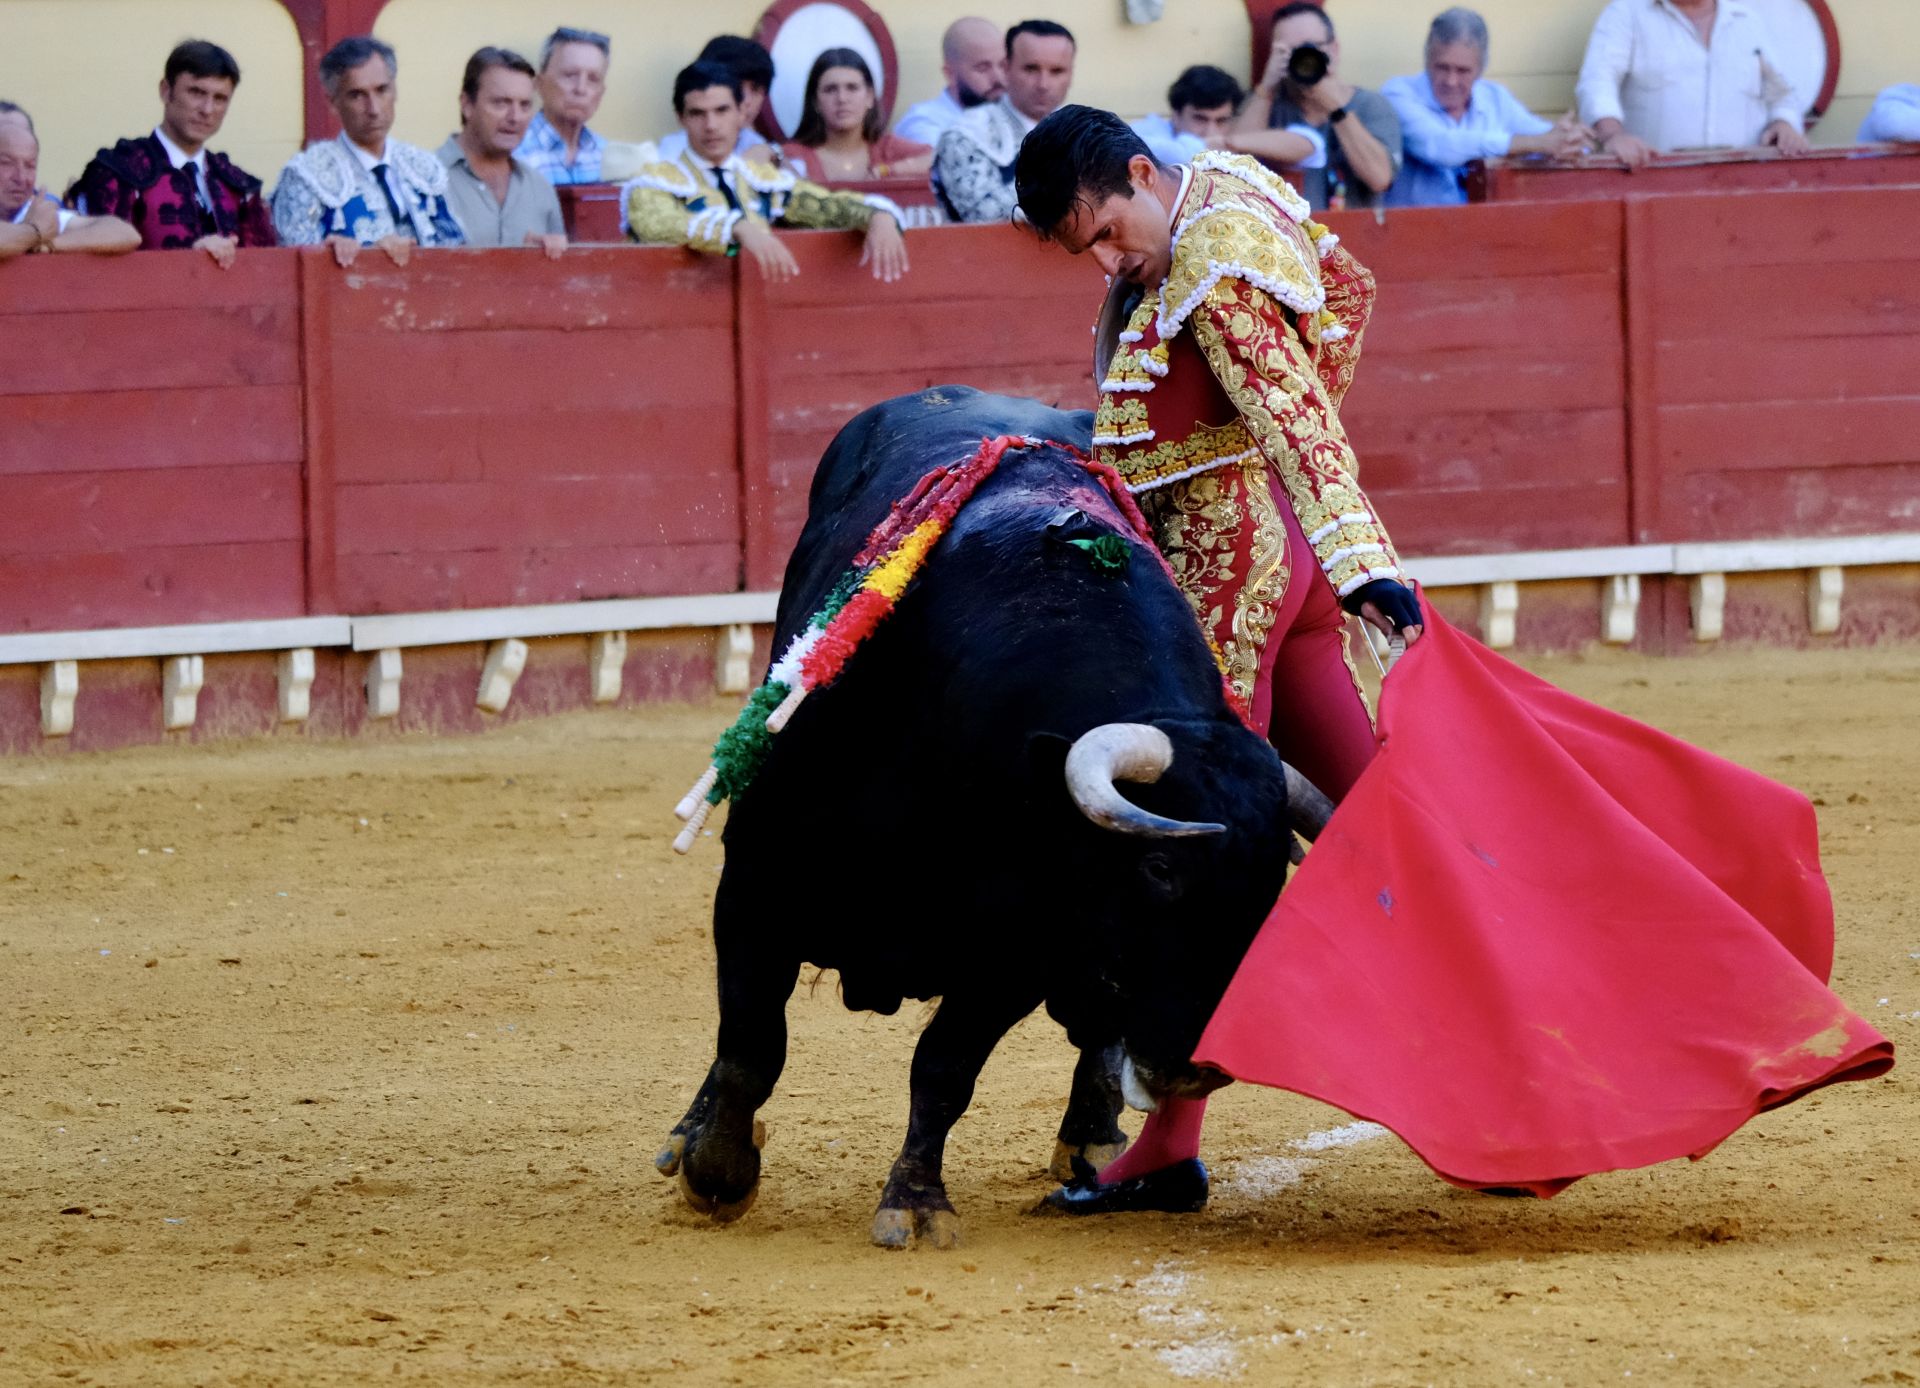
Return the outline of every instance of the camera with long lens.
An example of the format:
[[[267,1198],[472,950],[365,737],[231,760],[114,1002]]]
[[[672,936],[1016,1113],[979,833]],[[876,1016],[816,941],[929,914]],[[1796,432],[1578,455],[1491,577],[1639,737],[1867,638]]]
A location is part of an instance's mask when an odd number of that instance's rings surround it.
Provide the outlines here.
[[[1329,69],[1329,57],[1323,48],[1310,44],[1301,44],[1291,50],[1287,64],[1288,77],[1299,88],[1311,88],[1327,76]]]

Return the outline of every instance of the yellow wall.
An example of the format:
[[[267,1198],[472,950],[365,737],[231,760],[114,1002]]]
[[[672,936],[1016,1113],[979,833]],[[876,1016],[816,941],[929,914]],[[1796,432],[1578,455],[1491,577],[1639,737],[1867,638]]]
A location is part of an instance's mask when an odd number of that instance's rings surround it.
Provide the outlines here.
[[[270,184],[280,165],[298,149],[302,125],[301,50],[293,20],[275,0],[0,0],[0,97],[17,102],[32,114],[41,139],[41,184],[59,195],[100,147],[152,130],[160,115],[157,89],[169,50],[184,38],[206,38],[232,51],[243,74],[227,124],[214,145]]]
[[[182,36],[208,37],[234,50],[246,76],[220,145],[268,182],[298,145],[301,125],[300,57],[294,26],[277,0],[0,0],[0,95],[32,109],[43,135],[43,183],[61,190],[98,145],[148,129],[158,116],[154,89],[166,50]],[[609,98],[597,123],[610,137],[654,137],[673,127],[669,94],[672,75],[716,31],[748,32],[766,0],[550,0],[390,0],[377,31],[401,52],[400,136],[433,147],[457,124],[455,93],[466,55],[482,43],[505,43],[535,56],[540,38],[558,21],[602,30],[615,38]],[[1167,0],[1165,19],[1149,26],[1127,26],[1118,0],[872,0],[891,26],[901,61],[902,100],[910,103],[938,89],[938,33],[963,7],[1000,23],[1042,13],[1073,27],[1082,44],[1075,98],[1135,115],[1162,107],[1166,85],[1189,62],[1213,62],[1246,77],[1249,33],[1242,0]],[[1479,0],[1493,33],[1493,75],[1536,109],[1552,115],[1568,108],[1586,33],[1605,0]],[[1875,91],[1894,82],[1920,80],[1920,4],[1912,0],[1829,0],[1841,28],[1844,61],[1838,97],[1815,136],[1828,143],[1849,142]],[[1440,0],[1328,0],[1341,27],[1348,77],[1368,85],[1417,67],[1427,15]],[[84,79],[78,79],[72,54],[84,49]]]

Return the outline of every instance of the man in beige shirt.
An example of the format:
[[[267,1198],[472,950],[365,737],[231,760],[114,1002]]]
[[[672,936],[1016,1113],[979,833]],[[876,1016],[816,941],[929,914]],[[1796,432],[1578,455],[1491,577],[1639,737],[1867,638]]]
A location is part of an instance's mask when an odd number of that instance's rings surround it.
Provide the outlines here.
[[[528,60],[508,50],[487,46],[477,51],[467,63],[460,100],[461,127],[436,153],[448,172],[447,201],[466,234],[468,247],[539,246],[551,258],[558,258],[568,245],[562,213],[552,184],[514,154],[531,121],[535,99],[535,72]]]

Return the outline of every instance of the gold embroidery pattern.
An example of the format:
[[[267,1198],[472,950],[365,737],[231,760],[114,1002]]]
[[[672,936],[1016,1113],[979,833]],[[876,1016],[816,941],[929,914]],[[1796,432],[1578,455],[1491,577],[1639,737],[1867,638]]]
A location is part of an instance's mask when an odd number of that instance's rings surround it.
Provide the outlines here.
[[[1317,312],[1325,302],[1317,251],[1305,232],[1251,192],[1224,186],[1208,191],[1208,202],[1176,236],[1170,273],[1160,289],[1158,327],[1162,339],[1172,338],[1222,278],[1235,278],[1261,286],[1299,313]],[[1215,179],[1216,184],[1229,185],[1230,179]]]
[[[1096,414],[1093,441],[1096,446],[1102,448],[1150,439],[1152,435],[1146,402],[1134,395],[1102,394]]]
[[[1254,439],[1278,471],[1295,514],[1336,592],[1343,597],[1371,579],[1398,577],[1399,569],[1390,541],[1354,478],[1353,453],[1304,345],[1278,305],[1253,285],[1222,279],[1194,319],[1196,341]]]
[[[1342,246],[1335,246],[1322,263],[1322,277],[1326,287],[1326,306],[1346,330],[1346,336],[1321,341],[1316,366],[1330,404],[1338,408],[1353,380],[1361,350],[1361,340],[1369,321],[1376,293],[1373,275]]]
[[[1096,459],[1118,470],[1130,490],[1140,494],[1167,483],[1244,459],[1255,447],[1253,438],[1238,418],[1219,426],[1196,425],[1185,438],[1153,441],[1149,445],[1125,448],[1097,444],[1107,430],[1107,401],[1116,397],[1102,397],[1100,412],[1096,416]],[[1130,403],[1142,405],[1141,418],[1145,418],[1144,404],[1136,399]]]
[[[1269,489],[1264,461],[1258,460],[1237,468],[1212,471],[1146,494],[1140,503],[1178,584],[1199,618],[1234,697],[1243,707],[1250,706],[1265,650],[1289,583],[1285,528]]]

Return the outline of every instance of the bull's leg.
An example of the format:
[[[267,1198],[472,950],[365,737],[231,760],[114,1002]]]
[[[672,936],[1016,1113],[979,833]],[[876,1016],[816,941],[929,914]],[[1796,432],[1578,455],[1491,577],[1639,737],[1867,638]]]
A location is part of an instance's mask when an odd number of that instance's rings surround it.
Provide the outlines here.
[[[943,1185],[944,1147],[949,1131],[970,1103],[977,1077],[998,1040],[1040,1001],[1037,997],[948,996],[921,1036],[912,1063],[910,1115],[907,1136],[883,1190],[872,1228],[873,1243],[885,1247],[905,1247],[918,1237],[937,1248],[950,1249],[959,1243],[959,1222]]]
[[[693,1208],[726,1223],[747,1212],[757,1192],[764,1129],[754,1115],[770,1095],[784,1064],[787,1041],[785,1007],[799,973],[799,959],[784,954],[762,928],[766,917],[724,872],[715,907],[715,941],[718,966],[720,1016],[715,1059],[701,1088],[655,1162],[664,1175],[678,1174],[682,1193]]]
[[[1075,1179],[1074,1158],[1079,1157],[1097,1170],[1118,1157],[1128,1146],[1128,1137],[1116,1121],[1124,1105],[1118,1078],[1122,1049],[1117,1044],[1103,1048],[1091,1047],[1082,1050],[1073,1075],[1072,1088],[1049,1170],[1055,1179],[1067,1184]]]

